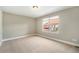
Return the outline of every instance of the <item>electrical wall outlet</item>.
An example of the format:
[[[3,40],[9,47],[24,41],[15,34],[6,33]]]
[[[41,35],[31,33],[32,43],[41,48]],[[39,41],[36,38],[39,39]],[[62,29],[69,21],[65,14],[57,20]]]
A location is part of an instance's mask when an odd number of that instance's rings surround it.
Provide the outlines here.
[[[77,39],[72,39],[72,41],[77,41]]]

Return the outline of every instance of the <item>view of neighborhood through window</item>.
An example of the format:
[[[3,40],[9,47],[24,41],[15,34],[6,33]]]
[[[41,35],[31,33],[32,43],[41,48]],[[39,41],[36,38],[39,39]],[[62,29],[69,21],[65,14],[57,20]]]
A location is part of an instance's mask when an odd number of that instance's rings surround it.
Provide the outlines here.
[[[42,30],[44,31],[57,32],[59,29],[59,25],[60,21],[59,16],[56,16],[52,17],[43,19],[42,26]]]

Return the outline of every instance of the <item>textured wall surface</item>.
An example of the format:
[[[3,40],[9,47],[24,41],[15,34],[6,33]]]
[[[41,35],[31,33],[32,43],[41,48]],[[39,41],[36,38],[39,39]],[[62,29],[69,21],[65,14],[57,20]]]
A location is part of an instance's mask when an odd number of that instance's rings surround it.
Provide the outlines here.
[[[4,11],[3,16],[3,37],[4,39],[16,37],[23,36],[29,34],[33,34],[35,31],[35,20],[34,19],[23,16],[15,15],[16,14],[5,13]]]

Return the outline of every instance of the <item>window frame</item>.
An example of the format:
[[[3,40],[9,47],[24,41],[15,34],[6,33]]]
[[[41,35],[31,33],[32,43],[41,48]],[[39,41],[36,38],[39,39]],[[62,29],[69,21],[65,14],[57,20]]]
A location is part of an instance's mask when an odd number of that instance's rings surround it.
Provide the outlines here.
[[[44,19],[48,19],[48,20],[53,18],[56,17],[56,16],[50,16],[52,17],[47,17],[42,19],[42,31],[46,33],[58,34],[59,34],[60,30],[60,22],[59,22],[58,29],[56,32],[49,31],[45,31],[43,27],[44,27],[44,24],[43,23]],[[60,16],[57,16],[59,18],[59,21],[60,21]]]

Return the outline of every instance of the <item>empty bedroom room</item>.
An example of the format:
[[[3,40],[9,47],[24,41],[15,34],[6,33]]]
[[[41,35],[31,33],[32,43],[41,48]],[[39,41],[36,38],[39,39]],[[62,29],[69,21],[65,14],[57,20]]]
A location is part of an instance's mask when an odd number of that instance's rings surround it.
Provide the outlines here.
[[[79,25],[78,27],[79,23],[79,7],[77,6],[0,6],[0,53],[79,53]]]

